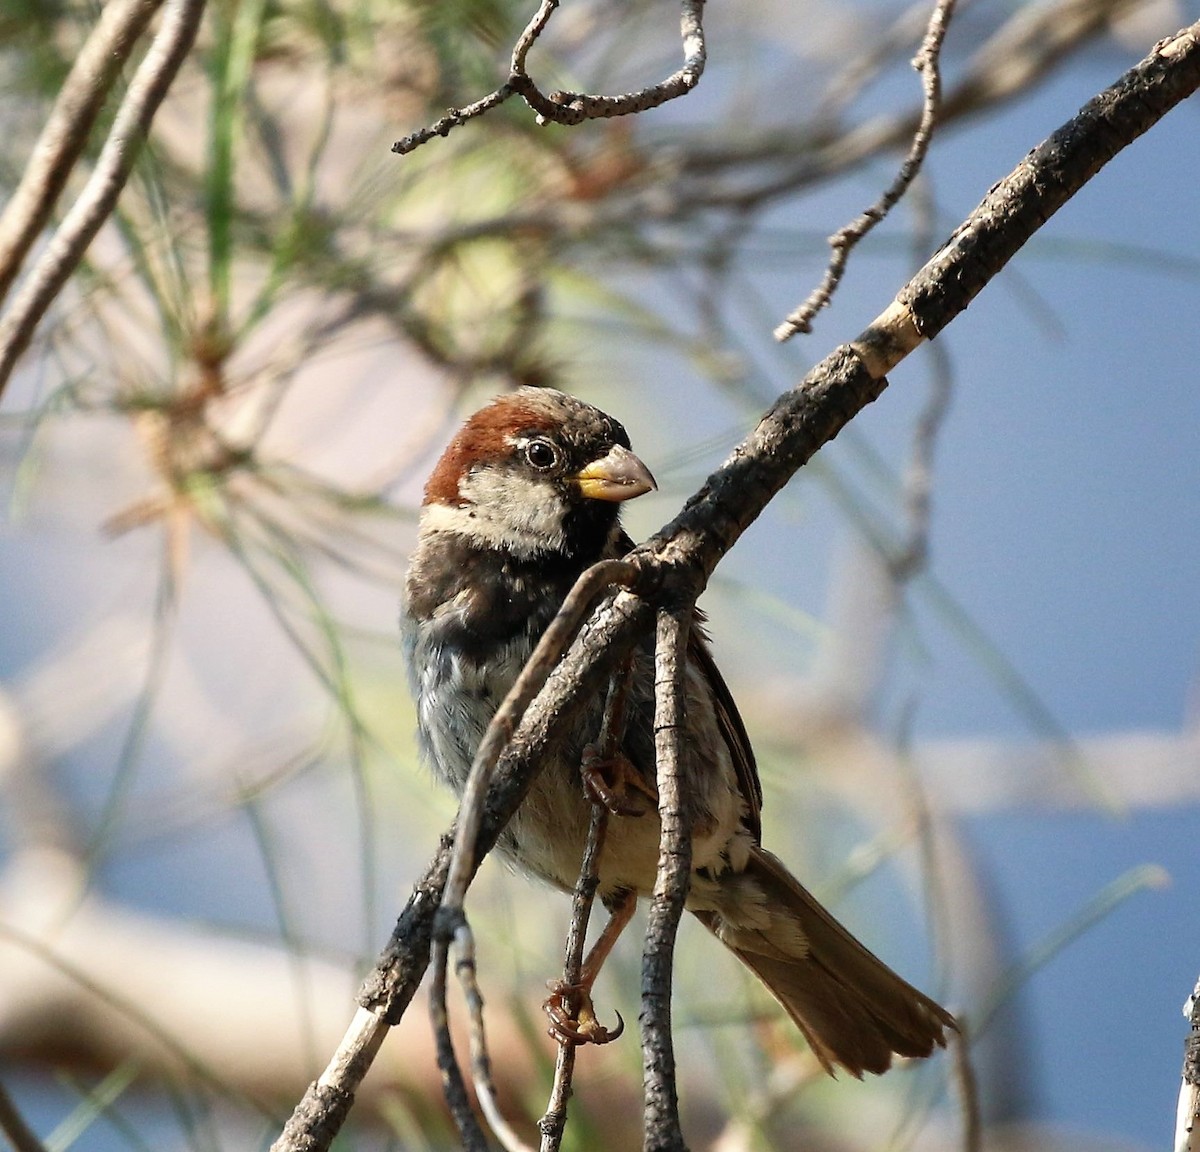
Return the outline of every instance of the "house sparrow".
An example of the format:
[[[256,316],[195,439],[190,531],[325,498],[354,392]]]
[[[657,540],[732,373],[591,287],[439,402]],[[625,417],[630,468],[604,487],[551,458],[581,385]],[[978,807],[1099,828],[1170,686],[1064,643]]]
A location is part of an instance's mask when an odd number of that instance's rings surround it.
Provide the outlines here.
[[[451,441],[427,482],[416,548],[408,571],[402,629],[424,758],[456,791],[462,792],[478,744],[493,715],[579,574],[594,562],[628,553],[633,544],[619,525],[619,505],[656,487],[651,474],[633,452],[622,424],[588,404],[551,389],[521,388],[476,412]],[[949,1013],[896,975],[843,928],[760,843],[761,788],[747,734],[698,624],[691,631],[685,696],[688,736],[684,750],[692,845],[692,871],[687,907],[763,982],[803,1032],[825,1070],[882,1073],[894,1055],[928,1056],[954,1022]],[[557,1033],[578,1040],[611,1038],[594,1020],[587,991],[606,952],[632,912],[637,896],[652,893],[658,860],[660,828],[655,798],[653,637],[634,648],[620,756],[600,764],[589,742],[597,740],[604,702],[599,699],[569,724],[498,843],[499,850],[525,870],[569,892],[577,882],[594,797],[614,811],[599,863],[599,894],[613,917],[585,966],[583,994],[568,1011],[569,997],[549,1007]]]

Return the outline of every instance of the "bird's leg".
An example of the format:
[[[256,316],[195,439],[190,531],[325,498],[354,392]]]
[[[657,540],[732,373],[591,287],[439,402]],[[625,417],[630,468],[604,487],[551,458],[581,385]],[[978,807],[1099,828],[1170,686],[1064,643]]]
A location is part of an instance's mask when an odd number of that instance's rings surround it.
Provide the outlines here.
[[[603,755],[597,745],[589,744],[584,748],[581,769],[584,786],[590,797],[614,815],[624,817],[641,817],[658,808],[658,794],[627,757],[618,750],[607,756]]]
[[[624,1031],[624,1021],[617,1012],[618,1026],[612,1031],[599,1024],[591,997],[591,990],[602,966],[621,933],[632,917],[636,906],[636,894],[630,890],[625,890],[604,901],[610,916],[606,925],[588,953],[582,965],[578,982],[571,984],[556,980],[550,983],[551,994],[543,1006],[550,1020],[549,1034],[560,1042],[604,1044],[617,1039]]]

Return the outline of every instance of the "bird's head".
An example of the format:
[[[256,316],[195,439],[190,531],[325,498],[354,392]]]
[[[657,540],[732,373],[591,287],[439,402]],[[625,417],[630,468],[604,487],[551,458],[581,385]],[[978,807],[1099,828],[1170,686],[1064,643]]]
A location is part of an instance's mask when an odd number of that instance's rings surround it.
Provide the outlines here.
[[[420,531],[453,532],[480,546],[498,548],[518,556],[557,554],[588,561],[598,558],[617,523],[620,503],[656,488],[652,474],[630,448],[628,435],[622,425],[595,407],[551,389],[523,388],[498,398],[471,416],[447,447],[426,484]]]

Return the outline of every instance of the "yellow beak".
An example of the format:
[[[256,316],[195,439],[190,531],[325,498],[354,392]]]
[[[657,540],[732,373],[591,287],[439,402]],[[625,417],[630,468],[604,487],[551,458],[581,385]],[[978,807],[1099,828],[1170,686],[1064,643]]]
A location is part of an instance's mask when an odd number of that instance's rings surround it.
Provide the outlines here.
[[[588,498],[617,502],[631,499],[656,489],[657,485],[651,473],[635,454],[620,445],[616,445],[604,456],[586,466],[574,477],[582,494]]]

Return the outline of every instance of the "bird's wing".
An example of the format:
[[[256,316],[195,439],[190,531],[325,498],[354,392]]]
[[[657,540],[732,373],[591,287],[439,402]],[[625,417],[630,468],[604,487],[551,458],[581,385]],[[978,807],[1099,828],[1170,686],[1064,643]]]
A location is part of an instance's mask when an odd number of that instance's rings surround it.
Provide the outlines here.
[[[700,670],[709,686],[720,731],[730,752],[739,788],[746,805],[746,826],[752,833],[756,842],[761,840],[761,818],[762,790],[752,746],[732,694],[719,671],[710,650],[708,637],[704,629],[706,618],[702,610],[696,608],[689,638],[689,659],[693,666]],[[613,550],[616,556],[623,556],[633,549],[635,543],[623,530],[615,538]]]
[[[732,695],[719,671],[711,652],[706,634],[703,630],[704,614],[697,608],[689,642],[689,659],[703,674],[710,688],[719,728],[727,746],[735,769],[738,785],[746,805],[746,826],[752,833],[756,842],[761,841],[761,820],[762,790],[753,750],[743,722]]]

